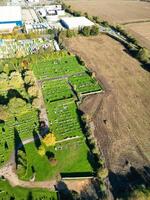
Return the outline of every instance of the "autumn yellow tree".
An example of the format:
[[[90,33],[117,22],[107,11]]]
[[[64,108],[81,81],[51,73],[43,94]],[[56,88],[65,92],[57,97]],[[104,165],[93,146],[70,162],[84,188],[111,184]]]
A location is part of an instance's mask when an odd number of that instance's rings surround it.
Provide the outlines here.
[[[52,133],[48,133],[44,138],[43,140],[42,140],[45,145],[48,146],[54,146],[56,142],[56,138],[54,134]]]
[[[45,154],[45,147],[42,145],[40,145],[40,148],[39,146],[38,151],[39,155],[44,156]]]

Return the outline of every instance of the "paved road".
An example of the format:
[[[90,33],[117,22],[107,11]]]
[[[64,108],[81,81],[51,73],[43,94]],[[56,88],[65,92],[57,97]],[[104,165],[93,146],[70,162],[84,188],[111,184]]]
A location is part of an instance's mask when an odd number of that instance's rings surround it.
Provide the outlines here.
[[[127,37],[125,37],[122,35],[117,31],[116,31],[109,27],[105,27],[100,25],[99,31],[102,33],[106,33],[114,38],[118,39],[116,40],[120,40],[120,41],[125,43],[126,44],[130,45],[132,48],[137,49],[136,45],[132,44],[134,43],[129,43],[126,38]]]

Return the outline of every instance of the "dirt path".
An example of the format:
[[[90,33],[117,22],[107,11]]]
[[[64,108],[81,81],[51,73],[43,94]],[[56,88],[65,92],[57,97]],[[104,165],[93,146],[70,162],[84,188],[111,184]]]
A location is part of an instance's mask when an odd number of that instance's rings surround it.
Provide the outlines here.
[[[42,87],[41,82],[39,81],[37,81],[37,83],[39,91],[39,104],[40,116],[39,114],[40,121],[44,121],[49,128],[49,122],[46,109],[45,106],[44,100],[41,87]]]
[[[90,69],[95,72],[98,80],[103,83],[106,92],[103,94],[98,94],[86,97],[83,102],[81,109],[87,114],[91,116],[95,126],[95,136],[97,139],[99,145],[103,152],[106,159],[108,168],[112,171],[117,172],[122,172],[128,170],[125,163],[127,161],[137,168],[149,164],[150,156],[150,109],[149,105],[150,93],[149,87],[150,79],[150,74],[141,67],[138,62],[126,53],[123,46],[116,41],[105,35],[100,35],[102,36],[90,38],[82,37],[74,38],[66,41],[66,44],[73,53],[80,55]]]
[[[54,185],[56,185],[56,181],[55,180],[47,181],[38,182],[26,181],[19,180],[16,174],[14,168],[13,170],[13,165],[9,164],[6,165],[6,166],[1,169],[0,170],[0,176],[4,176],[9,182],[13,187],[18,186],[28,188],[45,188],[54,190]]]

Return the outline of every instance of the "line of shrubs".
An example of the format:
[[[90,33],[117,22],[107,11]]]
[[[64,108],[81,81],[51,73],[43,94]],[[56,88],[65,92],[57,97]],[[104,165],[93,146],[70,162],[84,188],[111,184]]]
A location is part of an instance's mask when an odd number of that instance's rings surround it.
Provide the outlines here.
[[[101,195],[103,198],[107,196],[107,191],[106,187],[105,182],[108,176],[108,172],[109,174],[107,167],[106,167],[104,158],[98,146],[95,138],[93,134],[90,126],[90,122],[91,120],[89,115],[86,115],[85,117],[84,113],[82,116],[81,114],[81,120],[83,125],[81,126],[83,127],[86,139],[86,142],[90,150],[90,152],[88,156],[89,158],[89,160],[93,168],[95,175],[97,178],[97,183],[98,183],[101,194]]]

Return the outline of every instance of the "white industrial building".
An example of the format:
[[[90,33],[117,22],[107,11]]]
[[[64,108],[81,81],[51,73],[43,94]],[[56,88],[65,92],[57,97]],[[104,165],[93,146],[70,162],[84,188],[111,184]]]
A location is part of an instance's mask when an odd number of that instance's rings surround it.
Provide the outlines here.
[[[46,6],[39,9],[37,11],[42,17],[53,16],[64,16],[65,14],[65,12],[66,11],[62,10],[62,6],[60,5],[48,5],[50,6]]]
[[[22,26],[22,20],[21,7],[19,6],[0,6],[0,31],[3,32],[10,32],[12,31],[14,27],[18,26]]]
[[[46,6],[47,11],[48,10],[52,10],[50,11],[54,10],[57,11],[58,10],[62,10],[62,5],[48,5],[50,6]]]
[[[47,30],[51,27],[47,24],[49,23],[44,22],[46,23],[25,23],[25,28],[27,33],[34,32],[34,33],[39,32],[43,32],[43,33],[47,31],[45,30]]]
[[[94,23],[85,17],[62,17],[60,21],[63,26],[68,29],[79,29],[84,27],[93,26],[94,24]]]

